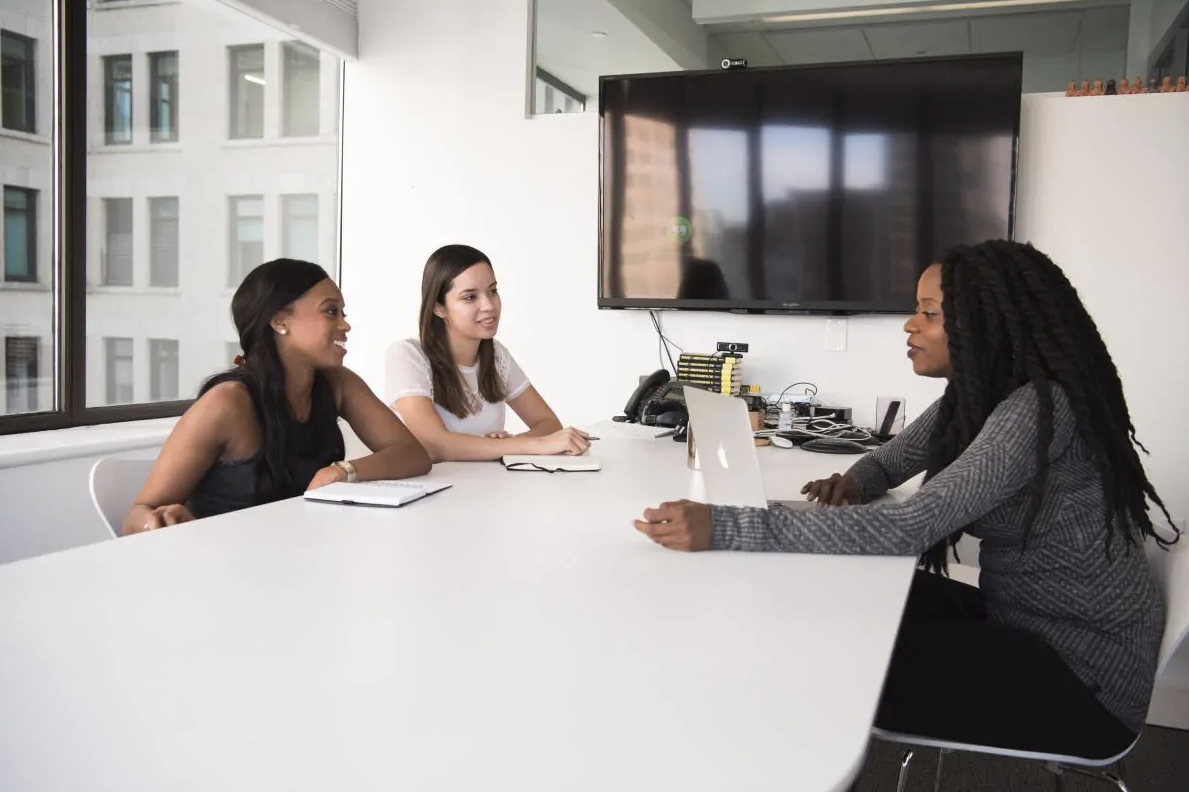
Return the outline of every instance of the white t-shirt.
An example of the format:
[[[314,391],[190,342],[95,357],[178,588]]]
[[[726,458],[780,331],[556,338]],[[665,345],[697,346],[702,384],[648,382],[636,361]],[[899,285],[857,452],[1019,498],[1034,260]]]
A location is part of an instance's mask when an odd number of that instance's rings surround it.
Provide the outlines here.
[[[397,400],[410,396],[422,396],[433,400],[431,364],[416,339],[408,339],[394,345],[388,354],[387,385],[389,403],[394,407]],[[446,429],[450,432],[480,436],[505,430],[506,402],[490,403],[483,400],[478,387],[478,364],[471,367],[459,367],[474,410],[464,418],[460,418],[434,402],[434,406]],[[505,386],[506,399],[515,399],[531,386],[528,378],[505,347],[498,341],[494,341],[496,368]]]

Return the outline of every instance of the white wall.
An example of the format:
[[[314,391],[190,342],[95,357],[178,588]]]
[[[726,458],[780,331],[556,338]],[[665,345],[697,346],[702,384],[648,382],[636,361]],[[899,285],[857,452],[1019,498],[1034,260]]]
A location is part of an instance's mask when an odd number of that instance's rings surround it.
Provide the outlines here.
[[[111,535],[93,505],[89,493],[89,472],[94,463],[102,456],[135,459],[156,458],[159,447],[113,454],[88,456],[9,468],[0,468],[0,564],[7,563],[111,539]]]
[[[1025,97],[1019,166],[1017,238],[1033,242],[1063,267],[1093,315],[1119,369],[1138,436],[1152,454],[1145,461],[1151,479],[1176,519],[1189,518],[1189,494],[1184,487],[1189,469],[1189,430],[1181,415],[1189,400],[1189,311],[1185,311],[1189,293],[1189,225],[1183,221],[1189,194],[1189,151],[1182,142],[1189,127],[1189,93],[1067,99],[1060,97]],[[1140,151],[1148,153],[1122,157],[1104,156],[1104,152]]]
[[[657,339],[644,312],[597,311],[598,117],[594,114],[565,114],[526,120],[523,111],[527,45],[526,0],[500,0],[432,5],[405,0],[361,3],[361,61],[347,65],[345,133],[343,282],[353,331],[348,361],[378,390],[383,389],[383,348],[395,339],[415,334],[421,268],[432,249],[449,242],[468,242],[485,251],[493,259],[506,306],[500,335],[565,422],[581,423],[611,416],[622,408],[639,375],[658,368]],[[749,342],[745,377],[775,391],[800,378],[818,382],[824,397],[853,407],[859,420],[872,420],[878,393],[905,396],[914,414],[940,393],[939,384],[913,378],[903,354],[902,318],[858,318],[849,321],[849,352],[826,352],[824,319],[668,313],[663,318],[671,339],[690,350],[713,349],[717,339]],[[466,42],[481,31],[486,43],[480,53]],[[432,59],[452,68],[426,69],[421,65]]]

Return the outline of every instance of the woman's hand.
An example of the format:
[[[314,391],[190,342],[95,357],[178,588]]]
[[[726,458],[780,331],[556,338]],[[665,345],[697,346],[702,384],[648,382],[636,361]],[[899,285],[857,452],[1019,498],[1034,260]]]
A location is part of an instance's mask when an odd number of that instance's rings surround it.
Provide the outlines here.
[[[536,443],[537,453],[544,455],[556,455],[560,454],[577,455],[584,454],[590,447],[589,435],[582,431],[571,427],[567,427],[555,433],[538,438]]]
[[[195,520],[193,515],[183,504],[170,504],[149,509],[145,514],[143,526],[132,531],[132,533],[145,532]]]
[[[634,522],[636,528],[657,543],[670,549],[688,551],[701,551],[710,549],[712,528],[710,509],[708,505],[684,500],[674,502],[666,502],[653,509],[646,509],[642,519]]]
[[[861,503],[861,498],[856,480],[849,474],[835,474],[826,479],[821,479],[809,482],[803,487],[801,492],[807,495],[807,500],[817,502],[821,506],[837,506],[847,504],[855,505]]]
[[[347,480],[347,473],[337,466],[331,465],[320,469],[315,475],[308,486],[306,490],[313,490],[330,484]]]

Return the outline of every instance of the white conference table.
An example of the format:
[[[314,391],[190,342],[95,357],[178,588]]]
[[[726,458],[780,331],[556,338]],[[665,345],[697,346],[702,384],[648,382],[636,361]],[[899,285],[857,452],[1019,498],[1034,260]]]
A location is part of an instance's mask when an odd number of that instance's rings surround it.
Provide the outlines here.
[[[442,464],[431,473],[455,487],[397,510],[339,506],[296,499],[0,567],[0,788],[7,792],[229,792],[233,790],[519,790],[632,790],[828,792],[847,788],[861,766],[915,559],[668,551],[634,530],[630,522],[647,506],[688,495],[695,476],[686,466],[684,445],[664,439],[596,441],[601,473],[511,472],[494,463]],[[794,498],[804,481],[846,467],[854,458],[771,448],[760,450],[769,498]]]

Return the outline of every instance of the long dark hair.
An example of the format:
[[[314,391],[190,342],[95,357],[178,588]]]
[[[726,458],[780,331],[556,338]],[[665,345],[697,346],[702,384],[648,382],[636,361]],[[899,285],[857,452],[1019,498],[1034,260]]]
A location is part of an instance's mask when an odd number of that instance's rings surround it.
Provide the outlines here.
[[[460,244],[450,244],[435,250],[425,264],[422,283],[419,332],[421,347],[430,362],[434,402],[461,419],[477,411],[482,406],[472,404],[463,379],[450,351],[445,321],[434,313],[435,306],[445,304],[445,299],[455,280],[464,271],[477,264],[492,265],[487,256],[475,248]],[[495,365],[495,349],[493,339],[483,339],[479,345],[477,378],[480,394],[487,403],[501,402],[506,396],[505,385]]]
[[[1052,386],[1060,386],[1071,405],[1079,438],[1088,444],[1102,486],[1106,551],[1110,555],[1112,539],[1117,535],[1129,547],[1138,534],[1153,537],[1163,546],[1167,544],[1153,529],[1147,502],[1155,504],[1172,524],[1166,509],[1147,477],[1135,447],[1147,453],[1136,437],[1118,373],[1094,322],[1061,269],[1045,255],[1028,244],[997,240],[952,248],[940,257],[944,323],[953,373],[943,395],[928,450],[926,481],[944,469],[970,445],[995,407],[1027,382],[1036,385],[1039,413],[1035,447],[1036,473],[1029,487],[1024,542],[1042,505],[1050,466],[1049,453],[1054,431]],[[946,572],[947,545],[956,545],[960,531],[933,547],[920,557],[927,570]]]
[[[200,387],[199,396],[223,382],[240,382],[247,388],[251,397],[260,432],[258,449],[253,458],[256,503],[264,503],[298,494],[308,482],[293,482],[286,462],[301,453],[294,436],[295,418],[287,397],[286,376],[277,348],[272,319],[315,286],[329,277],[323,268],[311,262],[282,258],[264,263],[251,271],[235,292],[230,306],[244,360],[234,368],[211,377]],[[315,372],[309,420],[313,443],[333,458],[341,459],[344,452],[342,435],[338,429],[333,391],[322,372]]]

